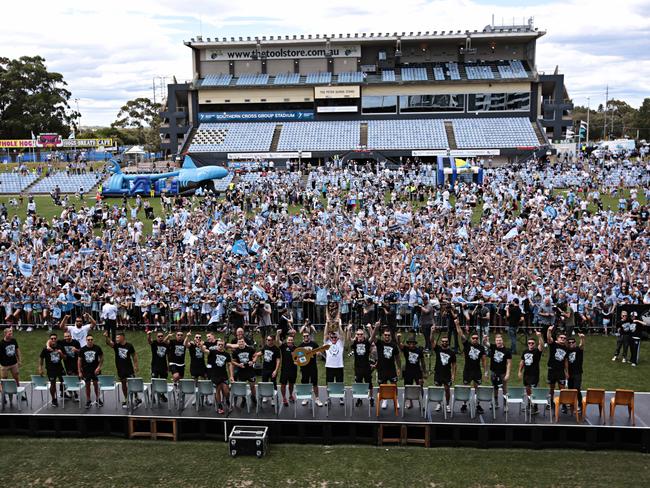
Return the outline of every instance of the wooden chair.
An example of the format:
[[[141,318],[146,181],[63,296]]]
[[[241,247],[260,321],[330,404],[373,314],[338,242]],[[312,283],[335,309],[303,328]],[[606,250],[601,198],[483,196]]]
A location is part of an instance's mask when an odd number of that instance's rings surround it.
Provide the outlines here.
[[[580,417],[578,411],[578,391],[575,389],[562,389],[559,394],[554,400],[555,406],[555,419],[556,423],[559,421],[560,405],[568,405],[572,406],[576,419],[576,423],[580,423]]]
[[[628,390],[616,389],[614,397],[610,401],[610,423],[613,423],[615,415],[615,410],[616,406],[627,406],[628,410],[628,414],[631,419],[633,427],[635,425],[634,402],[634,391]]]
[[[376,416],[380,416],[379,415],[380,404],[382,400],[392,400],[394,405],[395,415],[398,416],[399,414],[398,399],[398,390],[397,385],[393,384],[380,384],[376,402]]]
[[[589,388],[591,389],[587,389],[586,394],[583,398],[582,403],[582,418],[584,422],[586,415],[586,409],[588,405],[598,405],[599,411],[599,415],[602,419],[604,425],[605,421],[605,389],[593,389]]]

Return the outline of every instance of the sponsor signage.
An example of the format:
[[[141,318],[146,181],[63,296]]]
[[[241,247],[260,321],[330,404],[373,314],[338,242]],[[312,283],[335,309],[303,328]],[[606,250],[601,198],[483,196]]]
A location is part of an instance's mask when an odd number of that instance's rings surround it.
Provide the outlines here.
[[[36,140],[30,140],[24,139],[26,140],[0,140],[0,148],[29,148],[36,147]]]
[[[354,113],[358,112],[358,106],[320,106],[316,108],[318,113]]]
[[[314,87],[314,99],[340,98],[360,98],[360,86],[327,86],[325,87]]]
[[[55,134],[42,134],[35,140],[26,139],[20,140],[0,140],[0,148],[86,148],[90,148],[106,146],[113,146],[113,139],[63,139],[59,136]]]
[[[500,155],[500,149],[478,149],[476,150],[416,150],[412,151],[412,156],[448,156],[467,157],[471,157],[489,155]]]
[[[273,159],[288,159],[311,158],[312,154],[311,152],[304,151],[300,152],[289,152],[245,153],[227,153],[227,159],[232,160],[250,160]]]
[[[350,45],[332,46],[329,48],[323,45],[313,45],[309,46],[305,45],[289,46],[267,46],[244,48],[213,48],[204,50],[204,60],[209,61],[224,61],[274,59],[288,59],[321,58],[329,57],[338,58],[345,58],[360,57],[361,53],[360,45]]]
[[[110,139],[63,139],[63,147],[68,148],[74,147],[81,148],[91,147],[112,146],[113,144],[113,140],[109,138]]]
[[[203,112],[199,113],[199,123],[206,123],[246,121],[264,122],[262,121],[302,121],[314,119],[314,111],[283,111],[281,112]]]

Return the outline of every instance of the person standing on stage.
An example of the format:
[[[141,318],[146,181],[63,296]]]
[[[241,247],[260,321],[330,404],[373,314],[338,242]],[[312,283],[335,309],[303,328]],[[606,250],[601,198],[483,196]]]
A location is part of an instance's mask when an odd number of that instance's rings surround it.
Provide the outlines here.
[[[211,342],[206,341],[202,346],[203,352],[208,354],[206,368],[209,376],[215,387],[215,399],[216,409],[218,414],[224,414],[224,403],[229,409],[229,389],[228,380],[234,381],[233,367],[230,354],[226,351],[224,340],[220,338],[213,341],[211,336]]]
[[[282,329],[278,329],[276,332],[276,341],[280,344],[279,346],[281,357],[280,387],[282,396],[283,406],[287,407],[290,400],[291,403],[295,402],[293,393],[295,384],[297,379],[297,366],[293,361],[292,354],[296,348],[294,341],[294,336],[292,332],[288,332],[284,341],[281,340]],[[287,384],[289,388],[289,399],[288,401],[286,396]]]
[[[348,328],[349,339],[351,344],[351,351],[354,358],[354,379],[355,383],[365,383],[369,385],[369,397],[370,405],[374,407],[374,402],[372,381],[371,352],[373,345],[367,338],[364,328],[358,327],[353,338],[351,333],[352,328],[351,324]],[[362,400],[357,398],[356,406],[361,406]]]
[[[13,327],[4,328],[3,338],[0,342],[0,379],[7,379],[10,374],[16,382],[17,386],[20,386],[19,377],[19,369],[21,365],[21,353],[17,342],[13,335]]]
[[[422,389],[426,370],[424,362],[424,350],[417,345],[417,340],[414,334],[408,337],[405,346],[401,342],[401,335],[397,333],[397,342],[404,355],[404,367],[402,374],[404,381],[404,385],[419,385]],[[408,400],[405,405],[407,409],[412,409],[412,400]]]
[[[449,346],[449,336],[444,336],[440,338],[440,344],[438,344],[434,336],[435,328],[431,329],[430,340],[432,345],[432,349],[436,355],[436,362],[434,368],[434,384],[437,386],[443,386],[445,390],[446,406],[447,413],[451,413],[450,396],[450,389],[455,379],[457,362],[455,352]],[[436,411],[440,411],[442,407],[440,403],[436,406]]]
[[[502,387],[504,398],[504,409],[507,402],[507,387],[511,371],[512,355],[510,349],[506,348],[501,334],[495,335],[495,344],[489,344],[489,340],[488,336],[484,336],[484,344],[486,345],[491,362],[490,361],[491,382],[493,386],[494,394],[494,405],[495,409],[499,409],[498,397],[499,387]],[[485,374],[487,378],[488,373],[486,370]]]
[[[60,350],[64,352],[64,362],[65,370],[68,375],[78,375],[78,355],[81,348],[80,342],[72,337],[70,329],[76,329],[68,327],[65,331],[63,340],[58,341],[57,345]],[[75,399],[79,398],[76,392],[74,394]],[[70,394],[66,393],[66,398],[70,398]],[[88,333],[83,338],[86,342]]]
[[[133,345],[127,342],[124,331],[116,334],[116,339],[114,342],[109,336],[109,332],[105,330],[104,334],[107,345],[114,350],[117,375],[121,383],[123,396],[122,408],[127,409],[128,405],[127,401],[128,395],[127,379],[135,376],[139,372],[138,360],[138,356]],[[136,405],[140,405],[143,401],[136,395]]]
[[[65,332],[69,332],[72,338],[79,343],[80,347],[86,346],[86,337],[91,330],[96,327],[96,322],[90,314],[84,312],[83,317],[76,317],[74,326],[68,326],[67,323],[71,317],[70,315],[65,315],[59,325],[59,327]],[[83,322],[83,318],[87,319],[88,323],[84,324]],[[75,369],[76,371],[76,364]]]
[[[458,320],[455,323],[458,336],[460,337],[463,345],[464,362],[463,377],[463,385],[473,385],[476,391],[482,382],[483,371],[487,371],[487,358],[484,346],[480,342],[478,332],[472,332],[468,341],[462,329]],[[478,401],[476,407],[477,413],[482,414],[483,409]],[[467,405],[465,401],[461,407],[461,412],[467,412]]]
[[[326,383],[335,382],[344,383],[344,335],[339,321],[338,326],[338,330],[334,330],[330,329],[328,333],[326,326],[324,333],[323,344],[331,346],[325,352]],[[345,404],[344,399],[340,399],[340,403]]]
[[[315,398],[315,402],[317,406],[322,407],[324,403],[319,399],[318,384],[318,379],[317,356],[313,356],[309,362],[305,365],[300,365],[301,373],[301,384],[310,384],[311,382]],[[303,327],[302,332],[303,342],[297,346],[299,347],[309,349],[315,349],[319,347],[317,343],[312,340],[308,327]],[[302,404],[307,406],[307,401],[303,400]]]
[[[238,340],[237,347],[232,350],[232,363],[236,369],[235,372],[235,380],[239,382],[246,382],[249,384],[251,391],[251,400],[253,404],[257,404],[255,383],[256,378],[254,368],[254,364],[257,356],[254,348],[248,345],[245,340],[242,338]],[[246,403],[246,399],[242,398],[242,409]]]
[[[85,384],[86,402],[86,409],[90,408],[91,404],[91,395],[90,388],[92,383],[94,389],[96,401],[99,407],[103,407],[103,402],[99,394],[98,375],[100,375],[103,364],[103,351],[98,345],[94,344],[94,338],[90,333],[86,338],[86,346],[82,347],[78,355],[78,360],[77,370],[80,379],[84,380]]]
[[[272,382],[275,390],[277,387],[277,382],[281,364],[281,351],[275,344],[275,337],[269,334],[268,334],[264,345],[261,351],[262,363],[262,382]],[[266,398],[264,398],[262,403],[266,403]]]
[[[532,395],[532,388],[536,388],[539,383],[541,357],[544,349],[544,342],[540,331],[536,331],[537,345],[533,337],[527,338],[527,349],[522,353],[518,371],[518,378],[522,379],[528,396]],[[537,404],[533,409],[534,414],[537,410]]]
[[[400,349],[397,343],[393,340],[391,331],[387,328],[383,329],[382,335],[382,339],[376,339],[377,332],[380,326],[378,324],[373,330],[370,342],[374,342],[377,352],[377,374],[379,384],[397,383],[399,379],[401,367]],[[383,400],[381,406],[382,410],[387,407],[387,401]]]
[[[58,346],[58,339],[56,333],[51,333],[46,345],[41,351],[39,359],[38,374],[42,376],[44,371],[43,367],[45,364],[45,369],[50,385],[50,393],[52,400],[52,406],[57,407],[58,405],[56,390],[56,385],[57,379],[60,383],[60,390],[63,395],[63,375],[64,373],[63,362],[65,354]]]
[[[552,326],[547,329],[547,340],[549,351],[547,380],[549,387],[549,391],[550,403],[548,409],[553,402],[554,396],[555,386],[561,389],[565,386],[568,379],[568,368],[566,342],[566,335],[563,333],[558,334],[557,339],[554,339],[553,335],[555,327]]]
[[[580,343],[576,344],[575,337],[570,337],[567,342],[568,346],[567,351],[568,373],[568,388],[577,390],[578,394],[578,412],[581,416],[582,396],[581,390],[582,380],[583,366],[585,339],[585,335],[583,333],[579,333]]]
[[[168,343],[168,359],[169,367],[174,385],[177,386],[180,379],[184,378],[185,366],[186,347],[182,332],[178,331],[174,335],[170,333],[165,339]],[[186,338],[191,335],[191,331],[187,331]]]
[[[151,352],[151,378],[164,378],[166,381],[168,377],[168,364],[169,344],[165,339],[164,333],[161,331],[155,331],[156,337],[155,342],[151,337],[153,331],[147,329],[147,340],[150,346]],[[167,402],[168,400],[165,394],[159,394],[159,397],[162,402]]]
[[[185,341],[185,346],[189,352],[190,360],[190,373],[196,384],[198,380],[206,378],[206,369],[205,356],[202,348],[203,344],[201,333],[195,333],[193,342],[189,340],[189,335],[186,336]]]

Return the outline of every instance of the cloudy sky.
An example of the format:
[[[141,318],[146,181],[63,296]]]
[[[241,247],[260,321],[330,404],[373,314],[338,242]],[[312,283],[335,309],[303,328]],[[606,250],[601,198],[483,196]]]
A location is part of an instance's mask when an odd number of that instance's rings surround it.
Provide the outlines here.
[[[190,51],[182,42],[201,33],[206,37],[323,33],[386,32],[481,29],[490,22],[494,13],[496,23],[509,23],[533,16],[537,27],[548,32],[538,43],[537,62],[539,71],[553,71],[556,65],[565,74],[569,93],[576,104],[585,105],[590,96],[592,108],[605,101],[605,85],[610,86],[610,97],[621,98],[637,108],[650,93],[650,0],[571,0],[546,2],[533,0],[331,0],[324,2],[285,0],[249,0],[237,2],[222,0],[114,0],[108,1],[76,0],[53,1],[33,0],[29,2],[1,2],[2,20],[0,27],[0,56],[42,55],[51,70],[61,72],[67,81],[82,114],[82,125],[106,125],[113,121],[121,105],[131,98],[153,95],[153,83],[161,85],[161,77],[183,81],[191,78]]]

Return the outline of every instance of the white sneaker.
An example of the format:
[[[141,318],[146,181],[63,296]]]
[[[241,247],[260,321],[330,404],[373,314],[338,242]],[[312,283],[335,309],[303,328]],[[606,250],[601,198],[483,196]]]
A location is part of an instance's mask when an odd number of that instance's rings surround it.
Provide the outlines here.
[[[341,404],[339,405],[343,405],[345,404],[345,400],[341,398],[339,403]]]
[[[441,411],[442,406],[441,403],[438,403],[435,409],[436,413],[437,412]]]
[[[613,356],[612,360],[614,363],[617,359],[617,356],[615,356],[617,355]]]
[[[447,413],[451,413],[451,408],[448,404],[446,407],[446,411]]]
[[[622,363],[626,363],[627,362],[625,357],[624,359],[623,357],[622,362]]]
[[[387,407],[387,400],[382,400],[381,404],[381,408],[384,409],[388,408]]]
[[[28,332],[32,332],[33,331],[33,327],[29,326],[26,331]]]
[[[316,399],[316,401],[315,402],[318,407],[322,407],[323,405],[322,401],[320,399]]]
[[[266,404],[267,402],[267,398],[263,398],[262,401],[263,404]]]
[[[308,401],[307,400],[303,400],[302,402],[302,406],[306,406],[308,403]]]
[[[635,363],[631,363],[632,368],[633,367],[636,367],[638,365]]]

